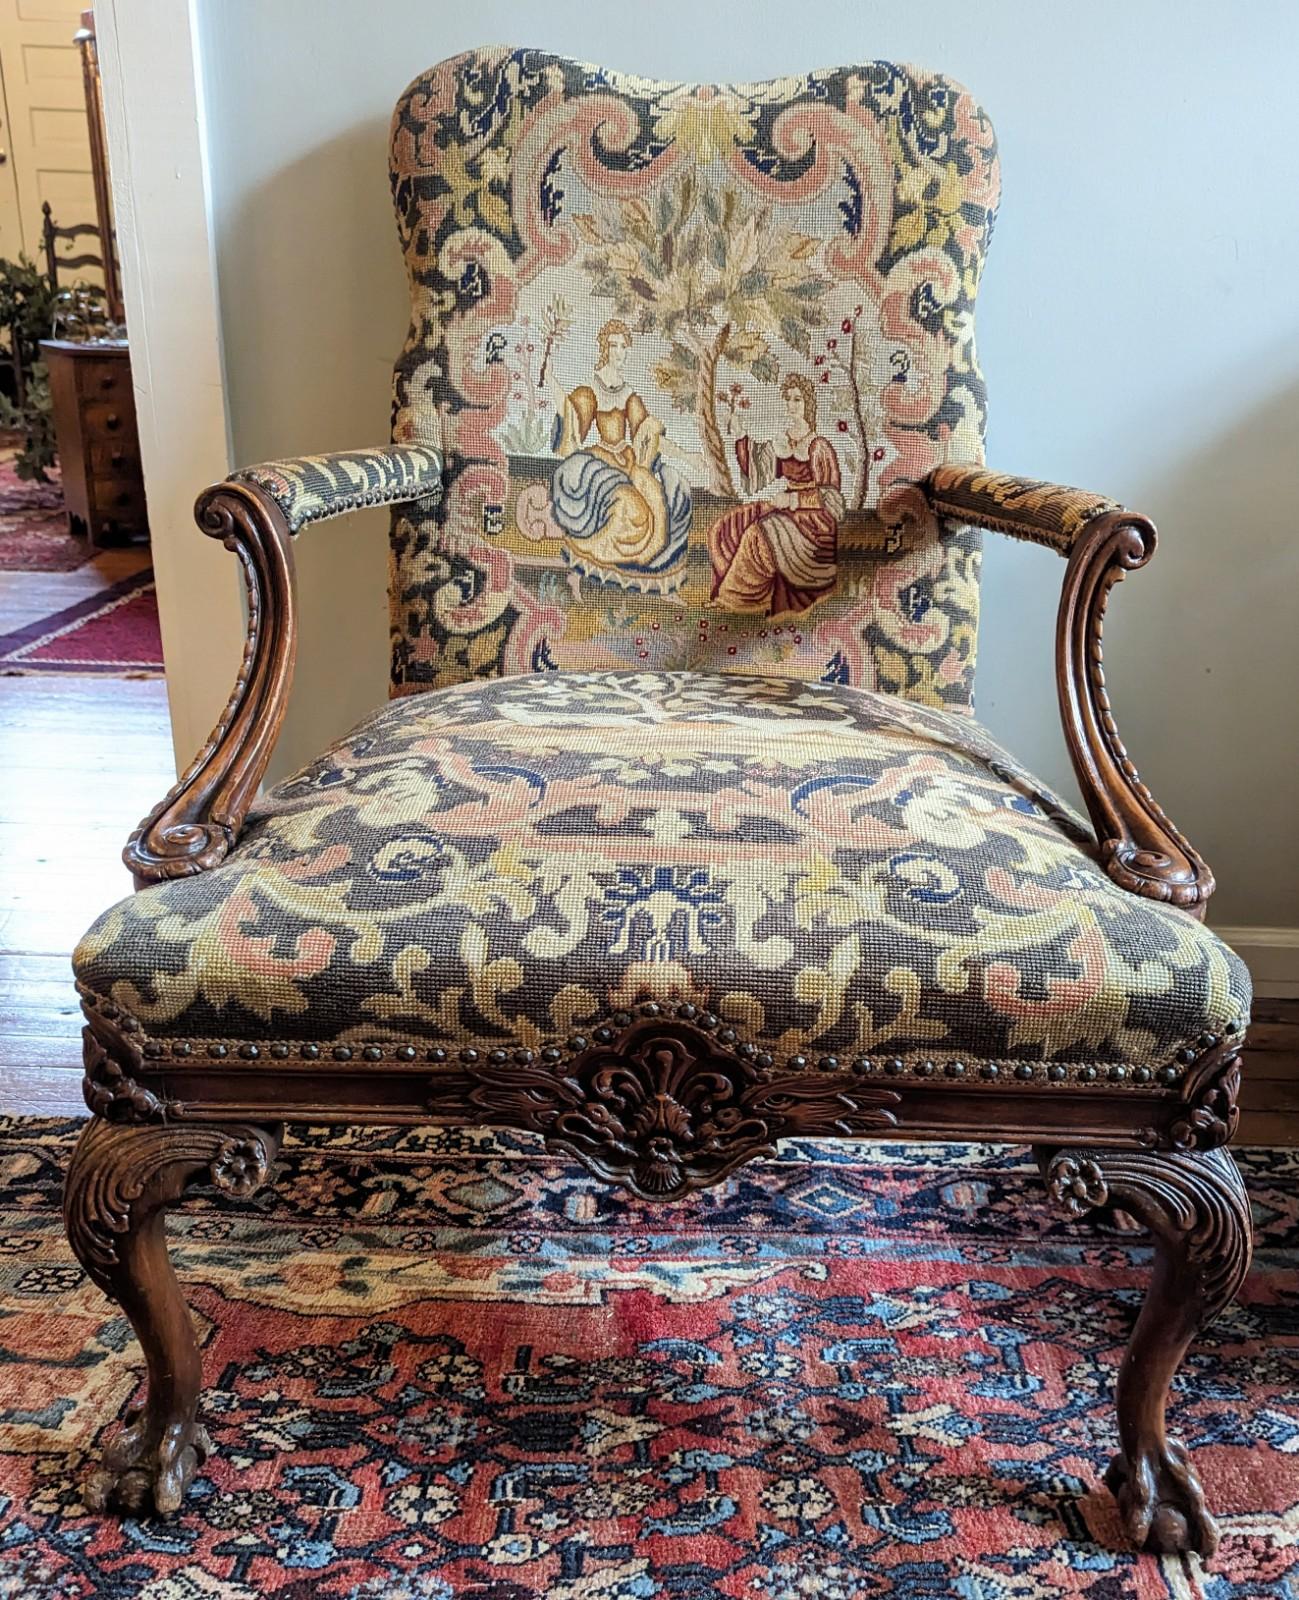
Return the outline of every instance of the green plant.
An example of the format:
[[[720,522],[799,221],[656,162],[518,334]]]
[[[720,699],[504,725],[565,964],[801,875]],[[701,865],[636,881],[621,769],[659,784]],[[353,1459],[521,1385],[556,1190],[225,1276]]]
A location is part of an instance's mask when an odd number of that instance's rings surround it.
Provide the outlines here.
[[[0,425],[22,431],[26,445],[16,458],[15,469],[19,477],[47,482],[47,468],[56,460],[47,372],[40,358],[39,342],[51,335],[57,297],[47,277],[24,255],[15,260],[0,260],[0,328],[7,333],[14,374],[15,397],[0,396]]]
[[[7,333],[16,389],[13,399],[0,393],[0,427],[17,430],[24,435],[24,445],[15,458],[15,470],[19,478],[48,483],[47,469],[55,463],[57,455],[47,369],[40,355],[40,341],[56,334],[76,339],[112,336],[119,331],[107,321],[102,288],[80,282],[56,292],[46,275],[22,254],[16,260],[0,259],[0,329]]]
[[[20,431],[24,436],[24,447],[15,455],[14,467],[17,478],[45,483],[50,482],[47,469],[57,461],[57,453],[47,367],[43,361],[38,361],[24,374],[23,403],[19,403],[0,393],[0,427]]]

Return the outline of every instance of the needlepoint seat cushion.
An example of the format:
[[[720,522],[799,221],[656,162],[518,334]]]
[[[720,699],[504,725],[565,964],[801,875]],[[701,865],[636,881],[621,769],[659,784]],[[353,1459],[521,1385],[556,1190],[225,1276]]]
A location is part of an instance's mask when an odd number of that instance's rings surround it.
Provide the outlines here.
[[[1237,958],[1194,918],[1120,890],[1088,851],[1089,830],[969,717],[846,686],[765,676],[646,672],[536,675],[466,684],[394,701],[259,803],[229,859],[213,871],[150,886],[106,912],[83,939],[74,961],[82,985],[136,1019],[148,1042],[252,1040],[274,1055],[307,1043],[431,1047],[541,1049],[636,1003],[692,1004],[777,1061],[875,1058],[911,1075],[996,1069],[1015,1081],[1076,1081],[1121,1062],[1130,1085],[1171,1083],[1181,1052],[1206,1030],[1228,1033],[1247,1015],[1248,982]]]

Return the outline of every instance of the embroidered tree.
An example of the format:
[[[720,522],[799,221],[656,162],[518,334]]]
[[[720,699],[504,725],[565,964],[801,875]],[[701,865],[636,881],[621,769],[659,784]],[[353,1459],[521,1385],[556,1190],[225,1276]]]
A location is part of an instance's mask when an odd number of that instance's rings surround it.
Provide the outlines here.
[[[864,313],[862,303],[841,321],[839,333],[825,336],[821,353],[812,359],[820,385],[831,385],[828,394],[837,416],[837,431],[848,436],[849,447],[843,451],[851,466],[851,486],[846,489],[846,505],[857,510],[864,505],[869,488],[871,466],[883,459],[885,451],[872,443],[882,431],[882,413],[877,382],[870,368],[874,342],[858,340],[858,327]],[[905,367],[899,372],[899,363],[908,361],[906,350],[899,349],[890,356],[890,380],[905,381]]]
[[[769,207],[747,206],[735,189],[700,188],[692,172],[685,172],[650,203],[633,197],[596,215],[580,214],[573,218],[588,248],[581,264],[591,277],[593,294],[613,300],[616,311],[643,332],[659,331],[669,342],[669,355],[654,366],[653,377],[679,411],[694,412],[718,491],[735,493],[717,413],[718,367],[723,358],[763,382],[776,382],[780,365],[770,343],[775,337],[810,358],[812,333],[824,326],[831,283],[819,270],[820,239],[772,227]]]

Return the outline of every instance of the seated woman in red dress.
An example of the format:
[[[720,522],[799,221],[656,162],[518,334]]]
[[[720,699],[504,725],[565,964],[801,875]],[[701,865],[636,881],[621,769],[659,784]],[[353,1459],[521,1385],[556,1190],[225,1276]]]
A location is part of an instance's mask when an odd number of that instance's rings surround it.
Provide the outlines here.
[[[713,605],[729,611],[772,615],[802,612],[834,588],[837,577],[837,535],[844,508],[837,455],[829,441],[816,433],[816,391],[811,381],[798,373],[787,374],[779,390],[787,411],[786,452],[778,455],[775,441],[754,442],[745,434],[734,441],[744,490],[767,492],[723,515],[709,531]]]

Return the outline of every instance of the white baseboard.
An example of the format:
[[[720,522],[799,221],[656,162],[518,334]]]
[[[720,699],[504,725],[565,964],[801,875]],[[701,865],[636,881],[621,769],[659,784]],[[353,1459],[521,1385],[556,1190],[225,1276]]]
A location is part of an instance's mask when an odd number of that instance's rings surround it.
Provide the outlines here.
[[[1250,970],[1256,995],[1268,998],[1299,998],[1299,928],[1238,927],[1216,926],[1212,930],[1238,953]]]

